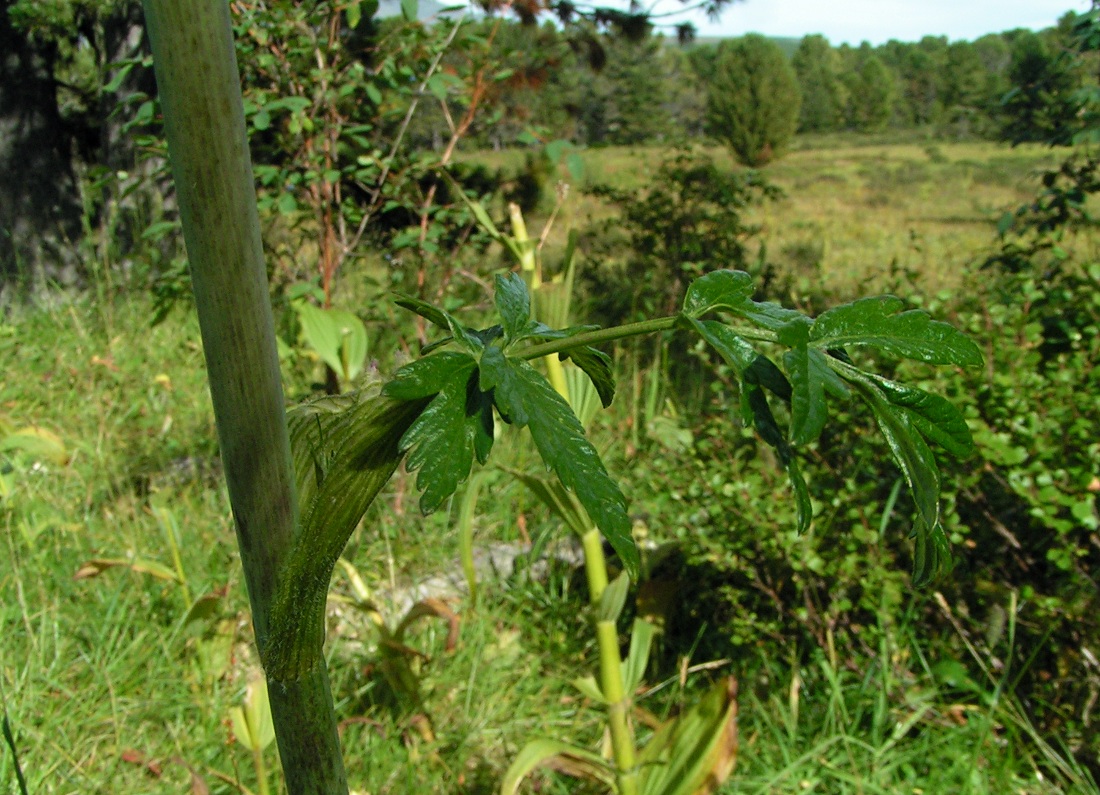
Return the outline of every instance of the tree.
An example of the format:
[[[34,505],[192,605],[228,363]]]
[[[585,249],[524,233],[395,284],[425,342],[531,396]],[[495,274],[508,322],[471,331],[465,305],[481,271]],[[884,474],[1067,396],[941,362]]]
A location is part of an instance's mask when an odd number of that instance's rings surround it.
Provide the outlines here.
[[[797,79],[793,68],[775,43],[756,33],[737,39],[720,43],[715,56],[713,74],[703,76],[707,81],[707,125],[709,134],[727,145],[741,163],[751,166],[761,166],[780,156],[792,138],[797,127],[801,100]]]
[[[798,77],[802,100],[798,131],[813,132],[823,132],[838,129],[843,119],[843,111],[847,100],[846,91],[839,77],[841,61],[826,37],[815,34],[802,39],[792,59],[792,65]]]
[[[845,115],[847,126],[863,132],[869,132],[883,129],[891,118],[895,93],[894,75],[880,58],[871,51],[869,47],[863,47],[855,55],[855,66],[846,76],[849,99]]]
[[[1068,145],[1072,139],[1079,104],[1074,95],[1079,83],[1078,71],[1079,63],[1068,51],[1054,49],[1041,35],[1022,31],[1013,44],[1011,65],[1007,74],[1012,87],[1002,101],[1005,123],[1001,136],[1015,144],[1026,142],[1047,142],[1053,145]]]

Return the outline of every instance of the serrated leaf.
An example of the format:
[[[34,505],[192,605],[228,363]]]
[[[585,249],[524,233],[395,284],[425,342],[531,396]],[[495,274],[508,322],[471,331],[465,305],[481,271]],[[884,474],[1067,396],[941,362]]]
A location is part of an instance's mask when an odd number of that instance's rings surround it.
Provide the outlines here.
[[[485,350],[480,363],[480,389],[484,392],[492,391],[498,411],[509,421],[521,427],[526,425],[543,460],[567,488],[574,492],[592,520],[619,556],[630,576],[636,576],[640,560],[631,533],[631,523],[626,511],[626,500],[616,483],[608,474],[596,450],[586,438],[583,428],[567,403],[540,374],[525,361],[507,358],[499,348],[492,346]]]
[[[720,309],[735,310],[747,302],[753,294],[752,276],[744,272],[729,270],[719,270],[707,274],[693,281],[689,286],[684,299],[683,312],[688,317],[697,318],[708,312]]]
[[[413,400],[432,396],[441,391],[442,385],[453,377],[456,372],[464,371],[468,374],[476,365],[476,360],[468,354],[454,351],[448,351],[419,359],[404,366],[395,373],[393,379],[383,387],[383,394],[399,400]]]
[[[609,355],[591,346],[585,346],[562,352],[559,356],[562,361],[569,359],[588,376],[597,392],[603,407],[607,408],[612,404],[616,388],[612,366],[612,360]]]
[[[609,787],[614,787],[616,778],[613,770],[602,757],[586,749],[563,742],[549,739],[531,741],[522,749],[506,772],[501,782],[500,795],[515,795],[523,779],[539,767],[552,764],[555,769],[575,777],[584,777],[599,781]]]
[[[477,388],[476,362],[469,358],[466,364],[457,367],[444,377],[439,391],[429,405],[400,439],[399,450],[411,450],[405,463],[408,471],[417,471],[417,488],[421,491],[420,508],[426,515],[437,509],[469,475],[475,454],[483,464],[492,446],[493,424],[490,399]]]
[[[980,366],[983,362],[983,354],[975,343],[949,324],[932,320],[929,314],[922,310],[901,311],[905,303],[895,296],[879,296],[863,299],[831,309],[817,318],[810,332],[810,341],[815,347],[834,348],[855,345],[869,345],[894,355],[918,360],[933,364],[952,364],[964,366]]]
[[[482,332],[477,332],[467,327],[461,323],[449,313],[442,309],[414,297],[398,293],[395,298],[395,303],[427,319],[437,326],[450,331],[454,340],[466,350],[471,353],[478,353],[485,347],[481,337],[492,329]]]
[[[970,430],[961,412],[946,398],[909,386],[887,380],[878,376],[869,375],[891,404],[903,410],[911,423],[928,441],[936,443],[952,455],[962,458],[974,453],[974,445]]]
[[[946,539],[940,525],[940,508],[939,501],[940,485],[939,472],[934,456],[921,436],[912,426],[906,413],[898,410],[889,402],[873,380],[862,374],[849,379],[871,409],[897,463],[911,490],[917,510],[917,519],[914,524],[914,585],[921,585],[930,582],[950,560]]]
[[[509,342],[516,340],[527,330],[530,322],[531,304],[530,296],[526,283],[518,274],[511,272],[505,275],[497,275],[495,279],[495,305],[500,316],[505,340]]]

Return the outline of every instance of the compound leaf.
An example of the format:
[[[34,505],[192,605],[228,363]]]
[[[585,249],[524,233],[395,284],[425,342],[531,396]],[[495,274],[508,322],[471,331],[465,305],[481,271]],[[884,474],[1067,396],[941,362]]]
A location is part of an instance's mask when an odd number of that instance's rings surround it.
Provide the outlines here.
[[[933,320],[924,310],[901,311],[905,305],[901,299],[888,295],[862,299],[828,310],[816,319],[810,333],[810,341],[815,347],[836,348],[853,345],[868,345],[898,356],[919,360],[932,364],[952,364],[966,366],[982,365],[983,355],[975,343],[949,324]]]
[[[469,475],[475,453],[479,461],[485,462],[492,444],[493,426],[490,398],[477,388],[476,361],[466,356],[466,361],[446,374],[434,399],[401,438],[399,445],[400,451],[411,451],[405,463],[408,471],[418,471],[416,485],[422,492],[419,506],[425,514],[437,509]]]
[[[611,545],[632,577],[636,577],[639,564],[638,552],[631,535],[631,523],[626,510],[626,500],[616,483],[608,474],[598,453],[586,437],[583,428],[568,404],[538,372],[525,361],[506,357],[498,347],[492,345],[482,354],[479,385],[482,392],[491,391],[498,410],[507,420],[521,427],[526,425],[543,460],[566,488],[574,492],[594,523]]]

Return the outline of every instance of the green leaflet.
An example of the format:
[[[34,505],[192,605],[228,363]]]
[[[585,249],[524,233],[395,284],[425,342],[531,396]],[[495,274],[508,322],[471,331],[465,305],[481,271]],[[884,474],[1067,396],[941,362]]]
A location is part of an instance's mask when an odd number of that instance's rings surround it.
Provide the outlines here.
[[[824,427],[827,417],[827,406],[825,400],[825,386],[829,370],[824,354],[808,347],[809,323],[804,321],[787,324],[780,333],[780,341],[792,348],[784,355],[784,361],[791,385],[791,424],[789,437],[792,444],[805,444],[816,440]]]
[[[469,372],[476,364],[476,360],[469,354],[451,351],[447,351],[420,359],[404,366],[395,373],[394,378],[383,387],[384,394],[395,399],[408,400],[430,397],[440,392],[442,383],[454,373],[463,369]]]
[[[742,271],[718,270],[707,274],[693,281],[689,286],[684,299],[683,310],[684,316],[695,319],[708,312],[718,309],[735,310],[750,299],[753,293],[752,277]]]
[[[933,364],[952,364],[966,366],[982,365],[983,356],[975,343],[949,324],[932,320],[928,314],[921,310],[900,311],[905,303],[895,296],[879,296],[860,300],[828,310],[817,318],[810,332],[810,341],[813,346],[821,348],[837,348],[852,345],[869,345],[898,356],[914,359]]]
[[[760,327],[773,331],[778,331],[791,322],[805,319],[805,315],[794,310],[789,310],[775,303],[750,301],[735,310],[734,314],[738,315]]]
[[[631,576],[636,576],[640,560],[631,533],[631,523],[626,511],[626,498],[608,474],[596,450],[586,438],[582,427],[567,403],[534,368],[522,360],[507,358],[497,346],[489,346],[481,357],[479,389],[484,393],[491,390],[498,410],[508,421],[522,427],[526,425],[543,460],[565,487],[573,491],[593,521],[615,550]]]
[[[911,490],[917,509],[917,520],[915,524],[913,581],[916,586],[926,584],[950,564],[950,553],[940,522],[940,508],[939,501],[940,485],[939,472],[933,454],[919,433],[915,432],[906,414],[895,410],[872,378],[861,373],[848,379],[870,407],[881,430]]]
[[[561,360],[569,359],[589,377],[599,396],[602,406],[607,409],[613,401],[616,387],[612,370],[612,360],[609,355],[591,346],[583,346],[558,354]]]
[[[890,403],[901,410],[910,422],[926,439],[939,445],[950,454],[963,458],[973,453],[974,445],[970,431],[962,414],[951,402],[942,396],[926,392],[917,388],[890,381],[875,375],[869,375]]]
[[[476,332],[469,329],[447,312],[431,304],[411,296],[398,294],[395,301],[398,305],[419,315],[445,330],[449,330],[454,340],[469,353],[479,353],[484,346],[483,336],[493,336],[492,329],[481,332]],[[437,343],[433,348],[443,343]]]
[[[501,319],[505,339],[511,342],[527,331],[531,318],[531,302],[526,284],[518,274],[509,273],[503,276],[497,275],[495,279],[495,304]]]
[[[410,451],[405,465],[409,471],[418,471],[416,485],[421,491],[420,508],[425,514],[436,510],[469,475],[474,457],[482,464],[486,461],[493,442],[492,399],[477,388],[476,362],[470,357],[459,354],[451,359],[454,368],[448,371],[437,365],[437,371],[441,373],[436,396],[416,421],[401,437],[399,447],[401,451]],[[428,362],[437,357],[430,357],[417,363]],[[395,390],[399,395],[402,389],[399,385]]]

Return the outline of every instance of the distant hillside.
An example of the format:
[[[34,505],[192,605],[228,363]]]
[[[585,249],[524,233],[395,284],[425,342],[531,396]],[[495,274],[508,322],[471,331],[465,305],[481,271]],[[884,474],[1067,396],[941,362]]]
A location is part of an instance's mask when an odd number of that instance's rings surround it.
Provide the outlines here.
[[[766,37],[777,44],[783,52],[788,58],[792,58],[802,39],[791,37]],[[697,37],[688,47],[696,47],[715,46],[720,42],[728,38],[737,38],[735,37],[717,37],[710,36],[706,37]],[[669,44],[675,46],[679,46],[674,37],[666,38],[666,40]]]

